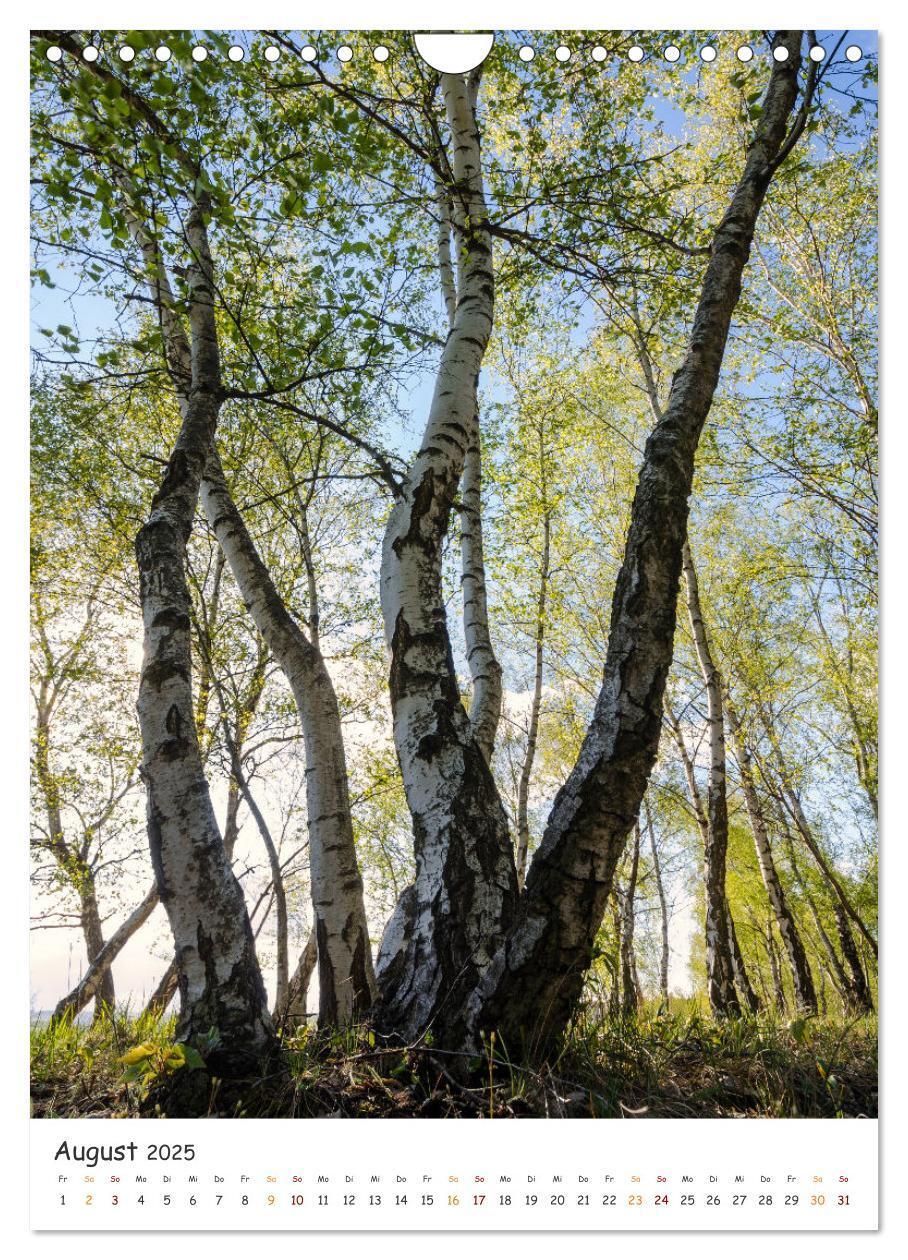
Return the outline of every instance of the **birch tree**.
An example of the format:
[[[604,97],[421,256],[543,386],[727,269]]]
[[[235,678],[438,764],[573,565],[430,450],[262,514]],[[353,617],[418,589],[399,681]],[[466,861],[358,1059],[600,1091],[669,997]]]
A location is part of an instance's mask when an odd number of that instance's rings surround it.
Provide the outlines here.
[[[686,359],[674,377],[663,421],[649,438],[634,503],[623,565],[616,585],[602,691],[577,765],[556,799],[543,841],[533,861],[516,924],[483,977],[475,1015],[481,1025],[500,1029],[507,1040],[518,1042],[530,1033],[545,1041],[562,1031],[577,999],[620,851],[637,814],[658,746],[663,691],[674,640],[675,608],[696,447],[718,380],[726,339],[761,206],[774,173],[798,139],[806,120],[811,88],[791,122],[798,95],[802,32],[783,32],[774,44],[785,49],[786,60],[776,61],[744,169],[723,221],[716,228]]]

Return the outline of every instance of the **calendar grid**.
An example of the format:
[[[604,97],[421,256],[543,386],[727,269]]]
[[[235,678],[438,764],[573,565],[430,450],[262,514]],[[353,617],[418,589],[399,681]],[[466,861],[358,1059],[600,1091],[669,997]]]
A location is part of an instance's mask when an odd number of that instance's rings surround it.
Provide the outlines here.
[[[393,1121],[246,1121],[229,1125],[175,1120],[98,1126],[93,1121],[32,1122],[32,1221],[40,1230],[206,1229],[351,1230],[627,1230],[702,1229],[866,1230],[876,1228],[876,1121],[736,1121],[562,1122],[556,1146],[548,1122],[422,1121],[416,1127]]]

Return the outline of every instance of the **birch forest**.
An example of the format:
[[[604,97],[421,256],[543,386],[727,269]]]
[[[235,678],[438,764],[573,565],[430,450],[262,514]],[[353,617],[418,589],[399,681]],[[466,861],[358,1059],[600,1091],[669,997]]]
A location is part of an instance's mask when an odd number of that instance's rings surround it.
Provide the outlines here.
[[[32,40],[32,1030],[34,1115],[845,1116],[876,1115],[877,909],[877,218],[875,49],[852,32],[499,32],[482,64],[464,73],[430,67],[407,32],[35,31]]]

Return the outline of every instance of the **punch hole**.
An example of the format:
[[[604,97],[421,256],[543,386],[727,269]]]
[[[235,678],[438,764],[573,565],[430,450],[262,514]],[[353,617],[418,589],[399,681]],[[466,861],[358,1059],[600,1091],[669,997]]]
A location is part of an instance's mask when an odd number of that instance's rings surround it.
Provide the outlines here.
[[[118,55],[121,61],[128,64],[134,60],[135,56],[135,49],[129,45],[123,45],[118,51]]]
[[[710,45],[707,45],[700,49],[700,56],[703,61],[707,63],[711,63],[715,61],[717,56],[717,51],[715,47]]]
[[[851,45],[846,48],[845,55],[849,62],[855,63],[861,59],[863,55],[862,49],[856,45]]]
[[[337,54],[339,62],[346,63],[352,60],[353,56],[353,49],[348,45],[343,45],[338,48]]]
[[[155,49],[155,58],[161,62],[167,62],[171,57],[171,51],[169,47],[165,45],[161,45]]]
[[[809,56],[812,61],[819,62],[825,58],[826,52],[822,45],[816,44],[811,47],[809,51]]]
[[[783,46],[778,46],[773,49],[773,57],[776,62],[783,62],[787,61],[789,57],[789,50]]]
[[[638,63],[644,58],[644,51],[642,47],[638,45],[634,45],[629,50],[627,55],[630,61]]]
[[[749,62],[753,57],[753,51],[751,47],[746,45],[741,45],[736,51],[737,58],[742,62]]]
[[[93,63],[97,61],[100,55],[99,50],[95,45],[87,45],[83,50],[82,54],[83,58],[86,62]]]
[[[52,45],[47,48],[46,53],[47,59],[53,63],[59,62],[62,58],[62,49],[56,45]]]
[[[591,51],[591,57],[593,61],[599,63],[604,62],[607,58],[607,49],[600,45],[595,45]]]
[[[445,34],[434,32],[414,32],[412,38],[417,51],[425,63],[440,73],[464,74],[474,70],[483,63],[493,47],[495,37],[493,33]]]
[[[317,57],[317,49],[311,45],[305,45],[302,49],[300,54],[303,60],[308,63],[314,62]]]
[[[266,61],[271,62],[276,62],[280,56],[280,49],[273,45],[265,47],[264,54]]]
[[[519,50],[518,55],[521,60],[525,62],[529,62],[533,60],[535,56],[535,51],[530,45],[524,45]]]
[[[193,48],[191,54],[193,60],[199,63],[204,62],[208,56],[208,51],[204,46],[198,45]]]
[[[383,45],[378,45],[373,50],[373,56],[375,60],[381,63],[386,62],[390,56],[389,49]]]
[[[561,45],[555,49],[555,56],[558,61],[563,63],[570,60],[572,53],[570,48],[564,45]]]
[[[245,56],[245,51],[240,45],[233,45],[228,50],[228,58],[235,63],[243,60]]]
[[[671,63],[677,62],[680,57],[680,49],[674,45],[670,45],[665,48],[663,53],[665,60]]]

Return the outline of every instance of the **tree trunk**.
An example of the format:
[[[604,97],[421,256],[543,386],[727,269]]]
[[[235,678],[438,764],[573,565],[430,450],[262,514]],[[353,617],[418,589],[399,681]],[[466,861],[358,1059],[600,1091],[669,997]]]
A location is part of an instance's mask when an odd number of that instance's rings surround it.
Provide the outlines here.
[[[634,955],[635,895],[639,868],[640,846],[640,833],[639,824],[635,824],[633,833],[634,837],[631,865],[627,886],[625,892],[620,941],[620,954],[623,998],[622,1012],[626,1019],[637,1014],[639,997]]]
[[[526,750],[521,767],[517,795],[517,824],[518,840],[516,864],[518,888],[522,892],[525,882],[530,838],[528,803],[532,772],[537,746],[543,682],[545,622],[550,561],[550,514],[545,507],[543,519],[543,539],[534,638],[535,659],[533,687]]]
[[[66,1012],[74,1019],[91,998],[95,998],[94,1019],[98,1018],[105,1006],[113,1011],[115,1004],[115,989],[109,963],[96,970],[90,986],[85,986],[85,980],[105,946],[93,871],[87,861],[87,848],[71,847],[64,834],[59,787],[51,766],[51,745],[50,738],[53,703],[47,696],[47,679],[42,682],[37,708],[34,753],[35,777],[44,800],[47,823],[47,840],[43,845],[54,859],[63,877],[78,894],[80,905],[80,924],[85,942],[88,970],[79,985],[55,1008],[54,1019]],[[88,993],[77,1007],[72,1000],[73,994]]]
[[[707,986],[711,1009],[717,1017],[740,1014],[740,1006],[734,987],[736,968],[732,956],[730,943],[734,933],[726,898],[726,869],[728,834],[726,779],[726,751],[720,674],[713,659],[700,601],[699,586],[688,540],[684,540],[682,551],[682,565],[687,594],[688,613],[698,661],[706,690],[708,735],[710,757],[707,796],[707,826],[704,859],[704,876],[706,899],[706,922],[705,926]]]
[[[156,988],[147,1003],[143,1013],[147,1016],[158,1018],[162,1017],[176,994],[178,982],[178,973],[175,960],[171,960],[169,965],[162,975]],[[236,779],[231,775],[229,786],[223,838],[223,844],[228,858],[232,863],[236,842],[239,836],[239,826],[240,790]]]
[[[313,928],[300,955],[297,965],[290,979],[284,1004],[275,1006],[274,1016],[275,1022],[281,1029],[290,1030],[305,1024],[307,1015],[307,997],[312,975],[315,969],[318,957],[316,932]]]
[[[776,1007],[780,1013],[784,1014],[786,1010],[786,1004],[781,972],[772,931],[772,920],[770,920],[766,928],[767,951],[773,983]]]
[[[850,1010],[854,1013],[863,1014],[872,1012],[874,1008],[870,989],[850,927],[848,916],[840,903],[835,906],[836,925],[843,957],[847,965],[848,971],[847,999]]]
[[[345,753],[339,708],[331,679],[323,657],[286,608],[229,493],[219,459],[212,448],[207,461],[202,484],[203,505],[249,611],[268,648],[288,679],[300,716],[307,761],[306,785],[310,848],[310,874],[314,918],[319,950],[320,1022],[321,1026],[343,1026],[362,1017],[371,1004],[374,993],[374,976],[361,879],[354,841]],[[234,777],[242,777],[242,768],[233,767]]]
[[[700,790],[696,780],[693,762],[687,749],[680,723],[670,703],[666,699],[665,706],[665,716],[677,747],[682,764],[693,814],[705,848],[708,831],[708,821]]]
[[[847,1005],[846,996],[849,983],[843,964],[825,927],[819,909],[807,883],[801,872],[795,855],[793,840],[783,816],[782,823],[786,840],[788,858],[796,881],[806,901],[820,940],[830,965],[830,978],[836,990],[842,998],[843,1003]]]
[[[812,1014],[817,1012],[816,995],[809,962],[774,862],[765,818],[756,788],[750,756],[741,732],[740,723],[730,695],[726,689],[726,705],[730,728],[740,771],[742,788],[762,878],[787,956],[791,973],[796,1007],[801,1011]]]
[[[729,209],[717,229],[685,360],[675,375],[665,413],[648,440],[632,511],[624,559],[615,587],[603,685],[578,761],[555,801],[541,845],[535,854],[514,926],[486,972],[471,1005],[469,1021],[476,1029],[496,1027],[511,1046],[527,1040],[543,1047],[561,1035],[579,998],[619,856],[637,815],[658,748],[664,686],[672,654],[682,554],[697,444],[717,385],[731,318],[737,303],[757,218],[777,162],[787,154],[786,127],[798,93],[801,32],[780,32],[774,42],[787,50],[787,60],[775,61],[756,132]]]
[[[729,949],[733,976],[738,994],[751,1013],[756,1013],[760,1007],[759,999],[751,984],[737,936],[733,917],[726,898],[726,918],[728,933]]]
[[[205,462],[212,443],[219,410],[220,374],[213,304],[214,282],[202,209],[195,205],[184,226],[194,261],[188,273],[191,338],[191,386],[180,432],[147,520],[135,540],[144,628],[144,655],[137,706],[142,739],[142,775],[146,785],[149,844],[159,895],[174,934],[181,1000],[179,1040],[202,1042],[214,1028],[220,1040],[209,1054],[209,1066],[221,1076],[254,1071],[276,1044],[243,894],[224,850],[200,755],[192,694],[191,603],[183,567]]]
[[[157,888],[153,885],[141,902],[113,934],[93,960],[80,981],[56,1006],[52,1018],[56,1020],[67,1016],[71,1019],[75,1018],[100,989],[104,978],[114,960],[128,941],[148,919],[159,902]]]
[[[377,963],[380,999],[375,1015],[379,1029],[412,1040],[431,1027],[433,1037],[443,1048],[461,1048],[467,1040],[463,1008],[512,920],[517,896],[514,857],[504,812],[485,756],[461,702],[446,623],[441,578],[442,547],[455,494],[475,430],[477,377],[492,327],[494,280],[481,171],[480,142],[469,86],[460,75],[442,74],[441,83],[451,134],[455,231],[460,245],[455,318],[443,351],[422,446],[408,470],[401,497],[390,514],[383,545],[381,596],[385,631],[391,654],[390,691],[394,736],[407,801],[413,822],[415,882],[402,896],[384,933]]]
[[[827,881],[839,903],[863,936],[876,958],[878,954],[878,944],[860,915],[818,842],[806,817],[798,795],[791,785],[780,747],[772,728],[772,724],[764,715],[763,724],[768,734],[774,757],[778,784],[773,794],[792,819],[799,834]],[[758,761],[763,778],[768,790],[772,791],[772,784],[764,766]]]
[[[644,796],[643,804],[652,855],[654,874],[660,907],[661,927],[660,983],[661,1002],[660,1011],[667,1012],[669,1008],[669,990],[668,983],[670,954],[668,906],[661,874],[661,866],[652,818],[646,796]]]
[[[502,671],[491,643],[485,577],[481,490],[482,485],[481,435],[478,408],[474,412],[472,429],[463,464],[460,517],[461,533],[461,578],[465,648],[473,689],[470,711],[470,722],[474,737],[487,761],[491,762],[502,706]],[[455,215],[453,202],[437,174],[435,180],[438,221],[437,250],[440,282],[448,318],[449,331],[453,329],[457,308],[457,279],[451,253],[451,237],[455,222],[463,230],[464,218],[462,213]]]
[[[178,987],[179,975],[176,960],[172,960],[164,972],[154,992],[146,1005],[144,1015],[157,1019],[162,1017],[173,999]]]
[[[210,440],[200,480],[204,507],[241,593],[268,648],[286,674],[299,710],[307,755],[307,800],[310,835],[310,864],[313,905],[319,944],[320,1020],[326,1025],[345,1024],[367,1010],[374,995],[374,973],[351,821],[345,757],[336,694],[319,648],[307,639],[283,603],[230,496],[216,451]],[[171,374],[185,418],[193,402],[186,383],[195,379],[193,355],[155,246],[140,224],[133,224],[151,279],[152,296],[160,313]],[[212,323],[210,331],[211,354],[217,360],[216,331]],[[311,576],[310,555],[303,556]],[[318,622],[311,627],[317,643]]]
[[[474,737],[487,762],[491,762],[502,706],[502,670],[492,646],[487,603],[481,506],[481,439],[477,412],[470,442],[465,455],[461,489],[461,575],[465,643],[473,690],[470,712],[470,722]]]
[[[105,944],[102,925],[93,875],[87,870],[81,881],[80,893],[81,899],[81,925],[89,963],[95,960],[103,949]],[[115,1007],[115,991],[112,971],[109,965],[104,970],[95,993],[94,1020],[98,1019],[105,1008],[112,1012]]]

